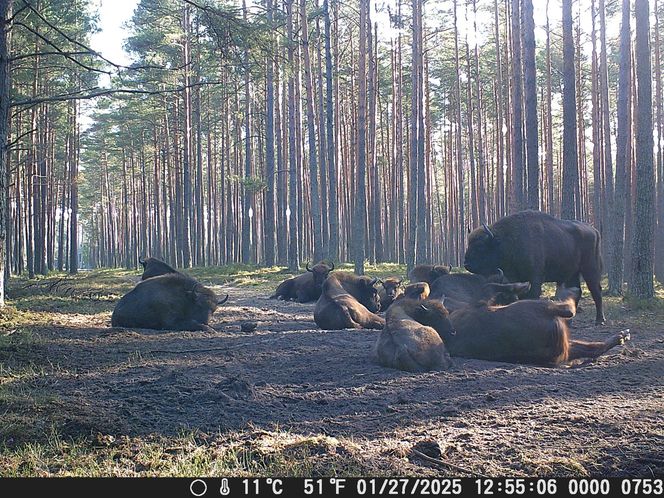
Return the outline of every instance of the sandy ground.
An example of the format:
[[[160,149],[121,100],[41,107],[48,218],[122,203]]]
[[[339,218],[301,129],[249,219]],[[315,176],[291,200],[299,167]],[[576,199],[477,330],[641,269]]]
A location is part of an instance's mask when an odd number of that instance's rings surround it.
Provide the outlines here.
[[[54,367],[52,374],[27,380],[26,389],[39,388],[44,400],[30,407],[36,430],[55,424],[63,433],[74,437],[103,434],[136,437],[152,435],[174,436],[186,429],[218,434],[254,434],[277,430],[302,435],[323,435],[339,442],[336,451],[347,449],[382,473],[405,475],[463,475],[462,468],[475,475],[562,475],[643,476],[664,475],[664,333],[662,311],[638,314],[641,323],[635,323],[635,315],[614,308],[607,326],[595,327],[593,302],[584,299],[585,310],[572,321],[573,337],[598,340],[623,328],[631,328],[632,341],[584,367],[556,369],[458,359],[448,372],[412,374],[384,368],[370,362],[370,351],[379,331],[319,331],[313,321],[313,305],[270,300],[252,289],[216,288],[231,295],[229,303],[218,310],[211,324],[217,332],[168,332],[109,328],[110,314],[88,315],[63,314],[50,326],[34,330],[39,339],[30,350],[30,361]],[[433,455],[459,468],[431,465],[406,456],[410,448],[436,445]],[[258,321],[257,330],[248,333],[240,331],[241,320]],[[5,360],[17,364],[27,360],[17,353]]]

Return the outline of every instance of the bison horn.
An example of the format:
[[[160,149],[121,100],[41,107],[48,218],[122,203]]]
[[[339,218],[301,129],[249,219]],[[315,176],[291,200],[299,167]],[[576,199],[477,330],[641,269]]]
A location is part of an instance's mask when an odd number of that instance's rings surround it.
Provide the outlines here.
[[[335,267],[334,262],[330,261],[331,267],[329,271],[331,271],[335,269]]]
[[[138,261],[141,265],[145,266],[146,262],[144,258],[141,256],[139,256]]]
[[[370,284],[370,286],[374,286],[378,281],[379,279],[374,277],[371,281]]]
[[[221,305],[228,301],[229,297],[229,296],[228,292],[226,296],[224,299],[218,301],[217,304],[220,305]]]
[[[486,224],[487,223],[482,223],[482,225],[485,231],[491,238],[495,238],[494,234],[493,233],[490,229]]]
[[[309,266],[309,262],[307,262],[305,266],[306,270],[309,272],[313,272],[313,271]]]
[[[502,269],[500,268],[497,269],[497,274],[498,274],[501,280],[505,279],[504,278],[504,273]]]
[[[429,311],[429,310],[424,304],[420,304],[420,308],[424,310],[425,311]]]
[[[441,304],[445,305],[444,304],[446,298],[446,295],[442,295],[440,299]]]

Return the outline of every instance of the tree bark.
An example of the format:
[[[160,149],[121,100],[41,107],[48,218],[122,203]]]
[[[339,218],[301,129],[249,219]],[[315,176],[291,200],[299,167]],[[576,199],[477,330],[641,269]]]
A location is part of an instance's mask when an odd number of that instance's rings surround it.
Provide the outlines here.
[[[654,297],[653,272],[654,257],[655,191],[653,157],[652,81],[652,73],[651,68],[649,4],[648,0],[635,0],[637,93],[638,111],[636,118],[636,187],[638,194],[635,199],[635,218],[639,222],[634,224],[632,246],[633,268],[629,286],[630,292],[636,297],[641,299]]]

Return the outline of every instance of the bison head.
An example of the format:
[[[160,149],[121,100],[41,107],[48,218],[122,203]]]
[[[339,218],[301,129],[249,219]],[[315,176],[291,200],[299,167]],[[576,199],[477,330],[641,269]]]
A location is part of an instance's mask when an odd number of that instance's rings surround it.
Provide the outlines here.
[[[383,281],[379,281],[382,285],[385,291],[387,297],[393,300],[400,294],[402,280],[394,278],[388,278]]]
[[[434,300],[424,300],[415,307],[415,312],[413,318],[420,323],[434,328],[438,333],[443,341],[448,340],[456,334],[452,324],[449,318],[449,313],[443,304],[444,298],[440,301]]]
[[[499,268],[501,259],[500,244],[499,240],[485,223],[483,227],[472,232],[468,238],[468,246],[465,254],[464,267],[472,273],[484,275],[492,275],[497,273]]]
[[[330,267],[327,263],[319,262],[311,268],[309,267],[309,263],[306,264],[306,271],[313,273],[314,282],[316,286],[320,287],[331,271],[334,270],[334,265],[332,262]]]
[[[358,295],[355,296],[358,301],[370,311],[374,313],[380,311],[380,299],[375,285],[378,281],[378,279],[364,276],[359,278],[357,288]]]
[[[229,295],[227,294],[225,298],[219,299],[214,291],[198,283],[196,283],[191,290],[187,292],[192,300],[195,307],[204,310],[209,310],[209,317],[215,312],[217,307],[227,302]]]

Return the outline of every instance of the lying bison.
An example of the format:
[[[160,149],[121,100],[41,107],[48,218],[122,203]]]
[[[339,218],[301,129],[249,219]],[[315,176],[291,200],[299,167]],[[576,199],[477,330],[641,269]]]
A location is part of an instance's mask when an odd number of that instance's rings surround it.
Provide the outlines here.
[[[426,282],[430,284],[442,275],[446,275],[450,273],[452,268],[439,265],[418,265],[413,268],[409,274],[409,280],[412,282]]]
[[[194,330],[214,331],[208,324],[211,316],[219,305],[225,303],[229,296],[220,301],[212,290],[202,285],[195,280],[180,273],[170,273],[149,278],[141,282],[131,291],[122,297],[115,307],[111,319],[112,327],[143,328],[165,330]]]
[[[404,289],[402,294],[396,298],[399,300],[404,298],[417,299],[423,300],[428,298],[430,293],[430,288],[428,283],[424,282],[418,282],[407,285]]]
[[[431,286],[430,298],[435,299],[445,298],[445,307],[451,312],[481,302],[497,305],[505,305],[516,301],[519,297],[525,295],[530,289],[529,282],[515,283],[506,283],[503,279],[502,272],[487,278],[481,275],[460,273],[445,275],[435,280]]]
[[[601,342],[590,342],[571,339],[567,321],[576,314],[576,302],[580,293],[578,287],[559,291],[559,301],[551,301],[547,299],[518,301],[506,306],[491,306],[484,303],[460,309],[450,314],[450,319],[456,334],[445,334],[444,330],[440,330],[446,347],[450,355],[477,359],[546,366],[556,366],[581,358],[596,358],[612,348],[630,339],[629,330],[622,331]]]
[[[315,301],[320,297],[322,285],[328,275],[334,268],[334,263],[330,266],[326,263],[320,262],[311,268],[308,262],[306,266],[307,273],[302,274],[288,279],[279,284],[274,294],[269,299],[296,300],[301,303],[311,302]]]
[[[322,293],[316,304],[314,312],[314,320],[321,329],[332,330],[351,328],[359,328],[382,329],[385,322],[383,318],[375,314],[380,310],[380,303],[375,285],[378,279],[365,276],[358,276],[348,272],[337,272],[329,276],[322,285]]]
[[[531,290],[527,297],[536,298],[540,297],[542,282],[556,282],[559,286],[580,287],[580,276],[585,280],[596,306],[596,324],[602,324],[605,320],[602,305],[601,285],[602,263],[599,232],[593,227],[583,222],[557,219],[545,213],[530,210],[517,213],[499,220],[489,227],[485,225],[472,232],[469,236],[464,265],[470,272],[487,276],[495,273],[501,267],[507,279],[512,282],[531,282]]]
[[[386,323],[372,351],[376,362],[383,366],[411,372],[422,372],[434,370],[443,370],[451,367],[451,361],[440,334],[450,336],[455,334],[449,319],[449,313],[440,301],[426,299],[424,300],[402,297],[394,302],[386,314]],[[428,283],[414,284],[427,286],[422,293],[425,297],[428,293]]]
[[[139,262],[143,267],[144,270],[140,280],[145,280],[153,277],[168,274],[174,274],[181,273],[176,270],[164,262],[156,258],[152,257],[148,257],[147,259],[143,259],[139,256]]]
[[[381,311],[386,311],[398,296],[403,295],[402,280],[397,278],[388,278],[384,280],[380,280],[381,286],[379,290],[380,307]]]

